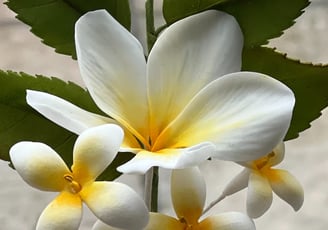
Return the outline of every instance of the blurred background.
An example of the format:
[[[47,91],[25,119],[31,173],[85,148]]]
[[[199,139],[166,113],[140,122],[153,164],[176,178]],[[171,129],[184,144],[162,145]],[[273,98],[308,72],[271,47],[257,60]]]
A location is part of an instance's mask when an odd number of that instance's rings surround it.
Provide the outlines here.
[[[301,133],[300,137],[286,143],[286,156],[284,162],[277,168],[283,168],[288,170],[299,179],[305,190],[305,201],[301,210],[295,213],[290,206],[275,196],[273,204],[269,211],[263,216],[255,221],[258,230],[277,230],[303,229],[320,230],[327,229],[328,220],[328,111],[325,110],[320,118],[313,122],[311,128]],[[32,75],[37,74],[48,76],[54,76],[84,85],[80,78],[77,63],[68,57],[55,53],[53,49],[44,45],[36,36],[29,32],[30,28],[16,19],[14,13],[1,3],[0,8],[0,69],[5,70],[22,71]],[[299,59],[304,62],[321,63],[328,63],[328,0],[313,0],[302,16],[298,18],[295,25],[289,29],[279,38],[272,40],[269,45],[295,59]],[[23,182],[16,172],[7,166],[7,162],[0,161],[0,230],[30,230],[35,229],[35,224],[41,212],[56,194],[42,192],[32,188]],[[229,179],[240,171],[241,167],[224,162],[215,161],[201,165],[206,179],[208,188],[207,202],[211,201],[219,195]],[[245,211],[245,199],[246,191],[242,191],[234,196],[227,198],[215,207],[210,213],[235,210],[240,211]],[[161,200],[160,204],[163,212],[171,213],[169,201],[165,195],[168,191],[168,172],[164,170],[161,182]],[[86,207],[83,220],[80,230],[90,229],[96,219]],[[133,18],[139,18],[142,14],[143,0],[130,0],[133,10]],[[125,176],[119,179],[136,188],[138,192],[143,191],[138,183],[138,176]],[[143,21],[138,19],[133,25],[133,31],[139,39],[144,40],[141,36],[144,30]]]

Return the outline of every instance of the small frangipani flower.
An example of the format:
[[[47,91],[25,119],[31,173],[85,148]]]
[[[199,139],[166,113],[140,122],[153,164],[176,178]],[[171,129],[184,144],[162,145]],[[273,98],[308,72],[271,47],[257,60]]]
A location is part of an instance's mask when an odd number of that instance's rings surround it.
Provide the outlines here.
[[[211,10],[185,18],[171,25],[159,36],[150,53],[146,62],[142,47],[136,38],[103,9],[84,14],[77,22],[75,28],[75,39],[77,54],[81,75],[94,101],[110,117],[105,117],[85,111],[62,99],[46,93],[27,90],[27,103],[48,118],[67,129],[78,134],[88,128],[107,123],[119,124],[126,131],[121,151],[129,151],[137,154],[133,159],[119,167],[119,171],[127,173],[143,173],[153,166],[175,169],[194,166],[211,157],[233,161],[247,161],[257,159],[273,149],[276,143],[282,140],[288,129],[294,104],[294,96],[291,90],[280,82],[263,74],[251,72],[239,72],[241,68],[241,56],[243,45],[243,36],[239,25],[233,17],[223,12]]]
[[[206,189],[205,182],[200,171],[197,167],[173,170],[171,177],[171,193],[172,201],[177,218],[175,218],[159,213],[150,213],[150,217],[149,222],[145,230],[165,230],[169,229],[176,230],[250,230],[255,230],[255,226],[251,218],[242,213],[236,212],[228,212],[207,217],[202,220],[200,220],[205,202],[206,196]]]
[[[285,170],[272,168],[277,165],[284,159],[285,147],[283,142],[281,142],[267,155],[254,161],[240,163],[245,166],[245,169],[240,172],[226,187],[221,196],[224,197],[235,193],[248,186],[247,197],[247,212],[250,217],[255,218],[262,216],[269,208],[272,202],[272,191],[285,201],[292,206],[295,211],[300,209],[304,200],[304,194],[302,186],[295,177]]]
[[[71,230],[78,229],[80,224],[82,213],[82,203],[83,201],[99,219],[107,224],[112,226],[130,230],[141,229],[147,224],[149,215],[146,207],[142,199],[131,188],[124,184],[115,182],[99,181],[94,181],[112,161],[117,153],[123,139],[123,131],[119,126],[112,124],[107,124],[85,130],[77,139],[73,151],[73,164],[70,170],[60,156],[51,148],[43,143],[35,142],[20,142],[14,145],[10,150],[10,158],[15,168],[24,181],[33,187],[45,191],[56,191],[61,193],[45,208],[38,221],[36,230]]]

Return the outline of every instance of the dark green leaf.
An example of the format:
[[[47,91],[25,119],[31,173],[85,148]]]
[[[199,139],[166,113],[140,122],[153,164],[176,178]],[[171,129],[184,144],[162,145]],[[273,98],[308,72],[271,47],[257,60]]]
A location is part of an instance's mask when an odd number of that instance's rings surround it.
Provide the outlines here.
[[[43,142],[49,145],[59,152],[67,163],[71,163],[71,157],[72,147],[76,138],[76,135],[58,126],[45,118],[40,114],[27,105],[25,98],[26,94],[26,89],[41,90],[61,97],[89,111],[97,113],[101,113],[94,103],[87,91],[71,82],[67,83],[57,78],[48,78],[40,76],[35,77],[22,73],[6,72],[0,71],[0,117],[1,121],[0,126],[0,158],[4,160],[9,160],[8,151],[11,146],[17,142],[23,140]]]
[[[276,1],[268,0],[194,0],[190,1],[186,0],[179,1],[173,0],[164,0],[163,9],[164,18],[168,24],[172,24],[173,22],[208,9],[215,9],[227,12],[235,17],[242,29],[244,36],[245,47],[252,47],[267,44],[268,40],[280,36],[284,30],[288,28],[294,24],[296,18],[300,16],[303,12],[303,9],[309,5],[309,0],[274,0]]]
[[[283,33],[281,32],[294,24],[294,20],[302,14],[304,8],[308,6],[310,2],[307,0],[266,0],[233,0],[217,6],[216,9],[224,11],[234,16],[240,24],[244,34],[245,46],[250,47],[267,44],[268,39],[278,37]]]
[[[9,150],[11,146],[20,141],[34,141],[46,143],[58,152],[68,165],[72,165],[72,154],[73,146],[77,137],[76,135],[70,132],[50,121],[34,110],[27,104],[25,99],[26,95],[26,89],[30,89],[44,91],[60,97],[88,111],[104,115],[97,107],[87,91],[75,84],[70,82],[65,82],[57,78],[49,78],[41,76],[34,77],[24,73],[6,72],[0,70],[0,117],[1,121],[0,126],[0,159],[9,161]],[[119,153],[113,162],[104,172],[100,177],[101,180],[112,180],[116,178],[121,174],[116,171],[116,167],[130,160],[135,155],[130,153]]]
[[[115,158],[111,164],[97,179],[97,180],[104,181],[102,180],[111,181],[115,179],[121,175],[121,173],[116,170],[116,168],[134,157],[135,155],[135,154],[127,152],[120,152]]]
[[[296,103],[290,128],[285,139],[289,140],[297,137],[300,132],[310,127],[310,123],[321,115],[321,110],[328,106],[328,66],[316,65],[300,63],[300,61],[288,59],[285,55],[275,52],[273,49],[260,47],[249,49],[245,49],[243,55],[243,70],[259,72],[267,74],[275,78],[284,83],[292,89],[296,98]]]
[[[128,29],[130,29],[130,12],[128,0],[93,0],[91,1],[85,0],[10,0],[6,3],[10,9],[17,13],[17,18],[27,24],[31,26],[31,31],[36,35],[42,39],[44,43],[54,48],[59,53],[70,55],[74,58],[76,58],[74,39],[74,25],[78,18],[87,12],[98,9],[105,9],[123,25]]]
[[[165,19],[168,24],[171,24],[176,21],[186,17],[200,12],[208,9],[220,3],[228,1],[229,0],[178,0],[180,1],[174,0],[164,0],[163,3],[163,15]]]

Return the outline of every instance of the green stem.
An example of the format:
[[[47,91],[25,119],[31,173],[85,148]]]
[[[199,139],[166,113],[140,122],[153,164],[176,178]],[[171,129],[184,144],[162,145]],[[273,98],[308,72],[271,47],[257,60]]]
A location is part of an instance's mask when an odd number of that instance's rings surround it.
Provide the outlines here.
[[[159,171],[158,167],[153,167],[146,173],[145,180],[145,201],[148,208],[151,212],[157,212],[158,210],[158,189],[159,175]],[[149,54],[157,38],[154,22],[154,1],[152,0],[146,0],[145,4],[146,16],[146,27],[148,52]]]
[[[145,176],[145,201],[146,205],[151,212],[157,212],[158,210],[158,187],[159,171],[158,167],[152,167],[152,168],[148,170]]]
[[[146,16],[146,27],[147,39],[148,53],[150,52],[155,42],[157,37],[155,33],[154,18],[154,5],[153,0],[146,0],[145,4]]]

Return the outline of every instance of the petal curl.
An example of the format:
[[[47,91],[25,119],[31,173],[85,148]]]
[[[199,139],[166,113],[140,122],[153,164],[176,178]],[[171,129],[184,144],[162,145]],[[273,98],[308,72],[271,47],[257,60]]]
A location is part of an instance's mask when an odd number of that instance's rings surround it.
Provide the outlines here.
[[[92,128],[85,131],[78,137],[74,146],[73,153],[73,163],[72,170],[76,178],[79,182],[83,184],[91,180],[95,180],[106,168],[112,161],[117,154],[123,139],[123,131],[118,125],[111,124],[104,125]]]
[[[53,149],[46,145],[42,143],[34,142],[20,142],[11,147],[9,154],[12,162],[16,170],[23,179],[30,185],[41,190],[52,191],[60,191],[65,188],[66,182],[63,176],[70,172],[64,161],[62,159]]]
[[[154,148],[160,148],[163,146],[169,146],[175,148],[194,145],[204,141],[211,141],[217,146],[217,152],[212,156],[223,160],[240,161],[248,161],[256,159],[271,151],[284,138],[289,126],[295,100],[293,93],[287,86],[276,80],[263,74],[251,72],[240,72],[226,75],[212,82],[200,92],[170,126],[158,136],[158,141],[154,144]]]
[[[304,193],[303,189],[301,185],[295,177],[287,171],[285,170],[281,170],[273,169],[271,170],[270,171],[270,183],[273,191],[282,199],[292,206],[295,211],[297,211],[302,207],[304,199]]]
[[[228,196],[240,191],[241,190],[247,187],[249,179],[250,174],[250,170],[246,168],[244,169],[232,179],[224,189],[222,193],[222,196]]]
[[[243,45],[243,35],[237,22],[232,16],[222,12],[212,10],[185,18],[169,26],[158,38],[149,56],[147,66],[148,86],[151,114],[153,139],[177,116],[195,95],[206,85],[213,80],[219,77],[229,73],[240,71],[241,65],[241,53]]]
[[[199,225],[200,229],[205,230],[255,230],[256,228],[254,223],[251,218],[246,215],[242,213],[236,212],[226,212],[228,213],[224,213],[208,217],[202,221]]]
[[[197,224],[198,220],[202,213],[205,202],[206,196],[206,188],[205,181],[198,167],[194,167],[190,168],[182,169],[177,169],[172,171],[171,180],[171,194],[173,206],[177,215],[178,219],[184,218],[185,221],[189,224]]]
[[[157,152],[141,151],[136,154],[136,156],[126,163],[118,167],[117,170],[124,173],[144,173],[153,166],[157,166],[170,169],[178,169],[195,166],[206,160],[214,153],[215,147],[212,143],[204,142],[197,145],[189,147],[190,148],[163,149]]]
[[[159,213],[155,213],[151,212],[150,214],[150,218],[148,224],[144,230],[166,230],[170,229],[175,230],[183,230],[185,229],[183,224],[176,219],[172,217]]]
[[[77,195],[72,194],[68,192],[63,192],[56,197],[46,208],[42,213],[37,223],[36,230],[73,230],[78,229],[81,221],[82,213],[82,203],[80,197]]]
[[[269,182],[266,177],[257,172],[252,172],[250,175],[247,194],[247,212],[249,216],[253,218],[257,218],[264,214],[269,208],[271,206],[272,202],[272,190],[270,185]]]
[[[113,227],[126,229],[131,230],[141,229],[147,225],[149,216],[148,211],[143,201],[136,192],[126,185],[121,183],[113,182],[94,182],[86,186],[81,190],[80,194],[83,200],[94,214],[103,222]]]
[[[63,99],[53,95],[39,91],[27,90],[27,94],[26,99],[28,104],[44,116],[57,124],[74,133],[79,134],[88,128],[104,124],[111,123],[116,123],[114,120],[107,117],[105,117],[86,111]]]
[[[97,10],[83,15],[77,22],[75,26],[75,38],[78,61],[82,77],[91,95],[98,106],[105,112],[131,131],[136,136],[140,139],[147,136],[148,130],[147,124],[148,118],[148,107],[146,87],[146,63],[142,46],[135,37],[115,20],[113,17],[104,10]]]

